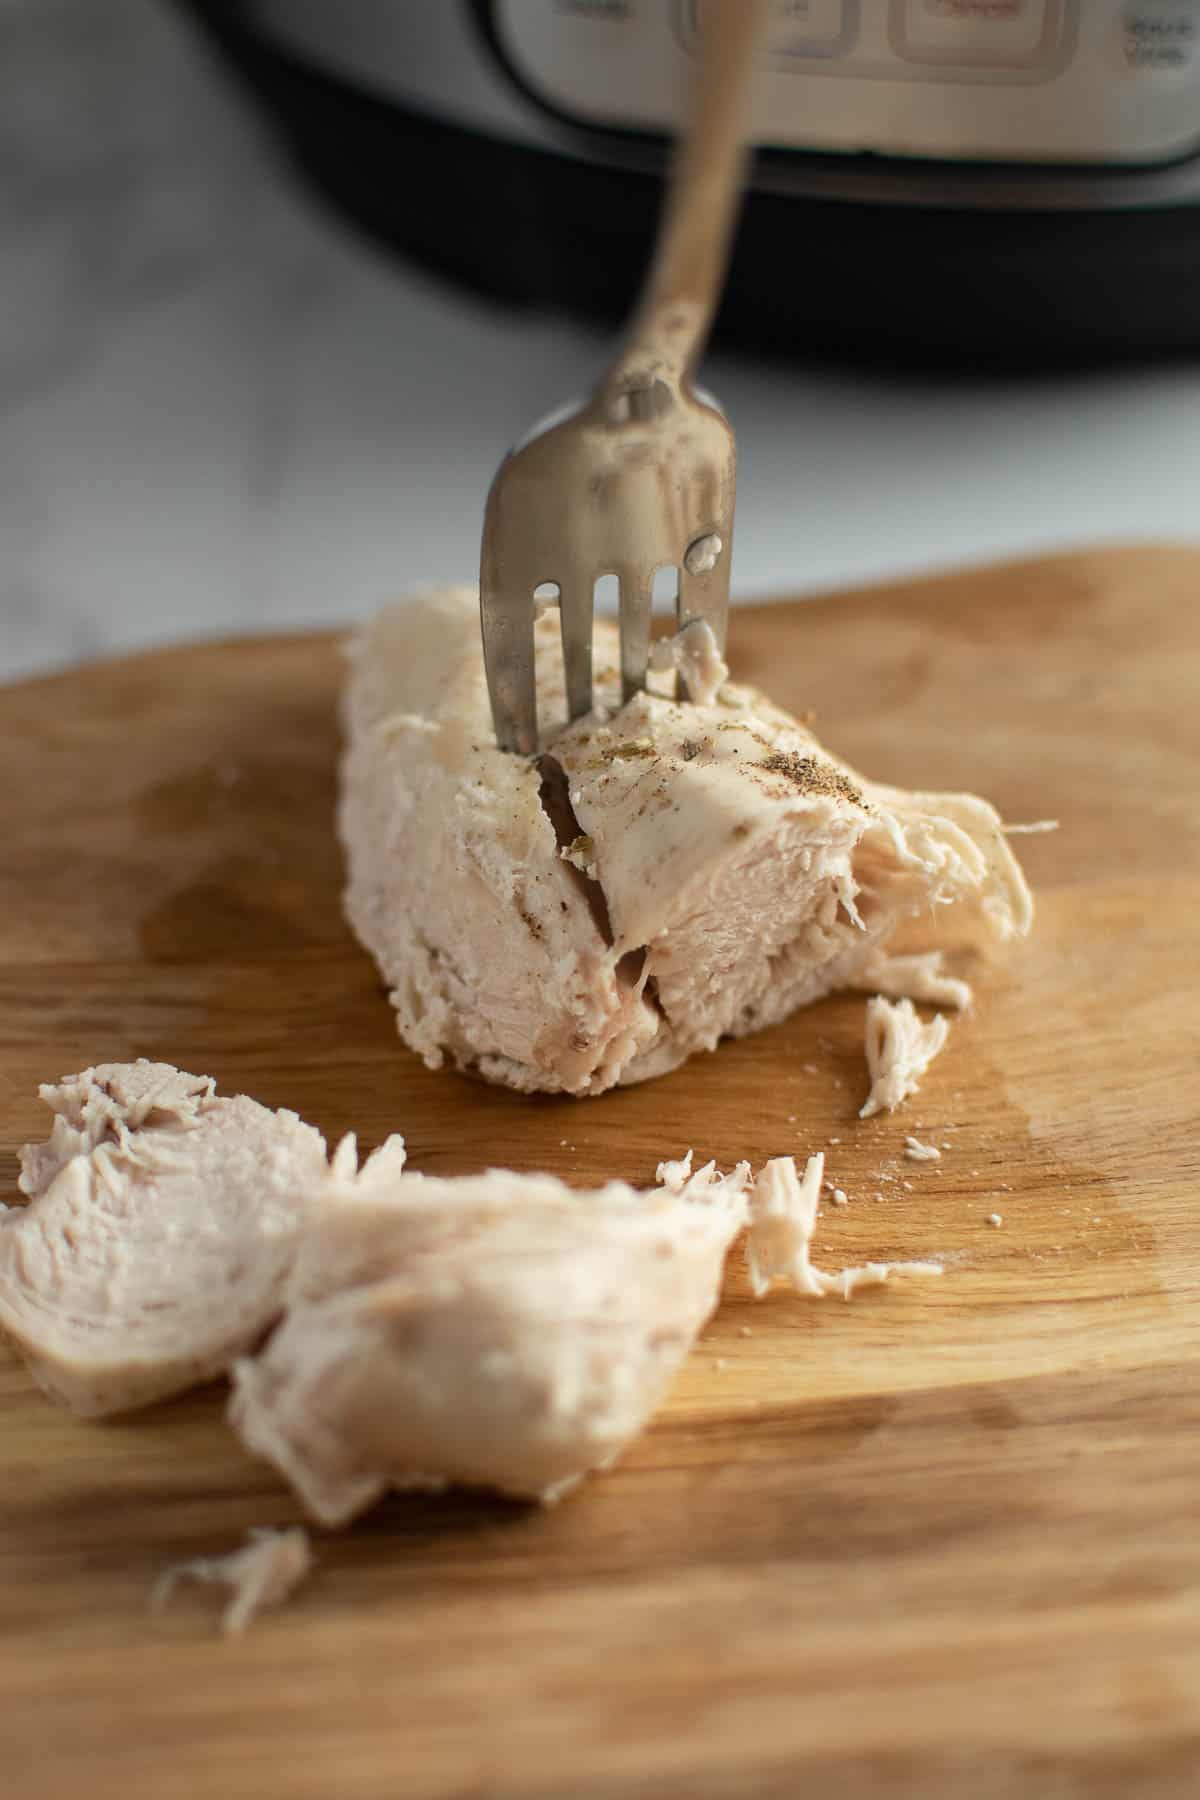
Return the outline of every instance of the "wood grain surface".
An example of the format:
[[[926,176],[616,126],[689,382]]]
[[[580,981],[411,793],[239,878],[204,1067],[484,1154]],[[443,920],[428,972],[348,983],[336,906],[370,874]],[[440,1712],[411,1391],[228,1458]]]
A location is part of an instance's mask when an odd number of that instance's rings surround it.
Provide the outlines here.
[[[587,1101],[529,1101],[421,1067],[399,1044],[375,973],[342,924],[333,826],[338,658],[330,637],[185,647],[0,691],[0,1194],[15,1199],[16,1146],[45,1132],[36,1084],[101,1059],[164,1057],[370,1145],[401,1128],[418,1169],[456,1173],[495,1163],[647,1182],[660,1156],[689,1146],[725,1161],[822,1147],[850,1202],[820,1220],[819,1261],[940,1254],[946,1275],[840,1300],[749,1299],[742,1271],[656,1424],[616,1468],[547,1513],[472,1495],[389,1499],[348,1533],[319,1535],[317,1574],[289,1605],[234,1643],[215,1635],[216,1598],[187,1589],[164,1616],[147,1615],[150,1585],[168,1562],[231,1547],[248,1528],[298,1517],[276,1478],[227,1435],[216,1389],[110,1425],[84,1425],[53,1408],[0,1349],[0,1789],[14,1800],[87,1793],[90,1800],[358,1800],[411,1795],[479,1800],[724,1800],[730,1796],[1184,1796],[1200,1792],[1200,1030],[1200,551],[1137,549],[1063,557],[735,615],[734,668],[795,708],[814,707],[826,742],[881,780],[986,792],[1010,819],[1059,818],[1061,831],[1020,842],[1040,906],[1032,942],[980,977],[980,1000],[904,1111],[863,1124],[862,997],[837,998],[652,1085]],[[906,1132],[949,1145],[938,1164],[903,1160]]]

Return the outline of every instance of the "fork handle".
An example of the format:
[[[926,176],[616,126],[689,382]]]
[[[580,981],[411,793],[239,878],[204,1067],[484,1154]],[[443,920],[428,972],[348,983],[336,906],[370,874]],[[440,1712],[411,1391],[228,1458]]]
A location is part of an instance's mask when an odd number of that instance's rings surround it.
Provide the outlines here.
[[[768,0],[709,0],[704,8],[686,130],[678,146],[649,275],[621,351],[599,385],[600,398],[611,403],[659,378],[678,386],[688,382],[707,336],[720,295],[740,193],[745,151],[744,127],[754,55],[761,38]]]

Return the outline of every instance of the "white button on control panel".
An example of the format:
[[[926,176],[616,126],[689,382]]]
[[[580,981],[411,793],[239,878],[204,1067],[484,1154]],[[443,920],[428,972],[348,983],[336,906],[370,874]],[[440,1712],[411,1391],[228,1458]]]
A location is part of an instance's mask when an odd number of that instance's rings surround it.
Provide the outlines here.
[[[1058,7],[1054,0],[893,0],[893,40],[898,55],[915,60],[968,65],[1031,65],[1053,54],[1057,36]]]
[[[848,48],[856,7],[847,0],[773,0],[770,10],[767,37],[770,52],[782,55],[811,53],[814,49],[831,54]]]
[[[764,55],[774,61],[785,61],[790,58],[825,58],[842,56],[851,50],[857,35],[860,0],[771,0],[768,12]],[[730,4],[732,0],[688,0],[679,8],[681,37],[691,47],[710,10],[715,7]]]

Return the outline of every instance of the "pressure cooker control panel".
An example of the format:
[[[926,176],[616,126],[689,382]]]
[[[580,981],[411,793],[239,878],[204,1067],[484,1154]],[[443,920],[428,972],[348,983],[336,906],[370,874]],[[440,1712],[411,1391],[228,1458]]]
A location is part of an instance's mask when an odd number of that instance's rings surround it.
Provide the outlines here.
[[[980,160],[1140,165],[1181,159],[1200,149],[1200,0],[774,0],[754,93],[754,138],[760,145],[791,149]],[[493,25],[514,73],[546,107],[584,126],[669,130],[681,119],[689,62],[710,7],[738,0],[493,0]]]

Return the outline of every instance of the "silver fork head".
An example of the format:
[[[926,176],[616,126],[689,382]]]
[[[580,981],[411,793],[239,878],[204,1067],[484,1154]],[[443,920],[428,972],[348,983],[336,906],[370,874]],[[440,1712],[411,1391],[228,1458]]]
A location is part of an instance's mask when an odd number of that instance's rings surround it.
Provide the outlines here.
[[[678,570],[678,625],[706,621],[723,652],[726,639],[737,457],[732,430],[716,404],[685,386],[651,375],[617,393],[601,391],[589,404],[535,433],[506,457],[493,480],[485,510],[480,587],[483,648],[497,741],[502,749],[533,754],[539,743],[533,628],[536,588],[551,583],[558,588],[568,713],[572,719],[591,710],[593,594],[598,578],[615,574],[619,584],[622,699],[627,701],[646,684],[655,573],[664,566]]]

